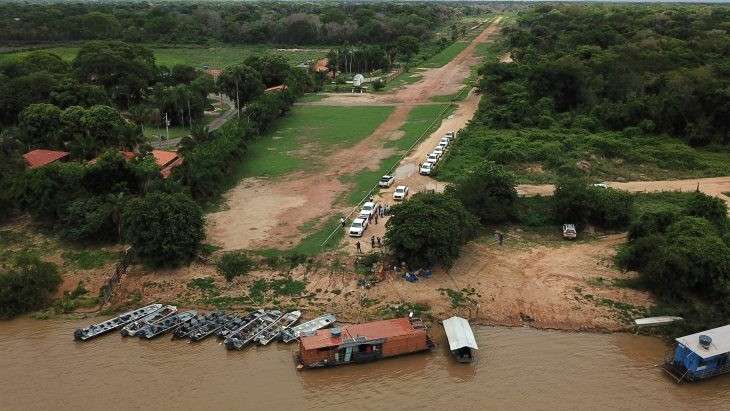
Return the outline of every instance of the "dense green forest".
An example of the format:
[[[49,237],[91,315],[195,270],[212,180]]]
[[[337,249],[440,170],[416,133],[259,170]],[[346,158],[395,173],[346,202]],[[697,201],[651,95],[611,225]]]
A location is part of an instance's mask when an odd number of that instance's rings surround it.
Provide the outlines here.
[[[379,2],[368,3],[242,2],[194,2],[190,1],[153,3],[120,1],[99,3],[75,2],[47,4],[0,3],[0,15],[8,17],[0,20],[0,44],[17,44],[95,40],[120,40],[128,42],[187,43],[203,44],[214,42],[259,44],[264,43],[293,44],[383,44],[392,42],[401,36],[411,36],[425,40],[434,34],[432,28],[460,14],[477,12],[474,7],[433,3],[401,3]]]
[[[680,314],[687,319],[679,333],[725,324],[730,308],[730,226],[724,201],[699,193],[666,193],[635,195],[591,185],[602,179],[667,179],[692,176],[730,175],[730,6],[611,6],[541,5],[518,13],[515,24],[505,29],[500,44],[503,53],[512,57],[492,60],[479,69],[481,90],[485,92],[474,120],[460,134],[437,176],[453,183],[451,194],[462,200],[464,207],[484,221],[556,226],[568,221],[601,229],[629,231],[629,239],[617,258],[620,268],[639,271],[640,277],[630,285],[650,290],[658,296],[657,314]],[[510,171],[518,182],[557,183],[553,198],[521,198],[507,208],[508,192],[495,179],[505,172],[501,167]],[[502,213],[499,219],[483,220],[494,215],[492,208]],[[481,184],[467,184],[480,175]],[[501,171],[483,174],[484,167]],[[463,187],[471,187],[464,198]]]

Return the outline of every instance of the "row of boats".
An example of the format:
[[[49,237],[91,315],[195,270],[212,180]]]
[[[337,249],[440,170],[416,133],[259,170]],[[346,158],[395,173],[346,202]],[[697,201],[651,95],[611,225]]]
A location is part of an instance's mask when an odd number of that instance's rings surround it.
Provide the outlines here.
[[[229,350],[240,350],[252,344],[266,345],[275,340],[289,343],[335,323],[336,319],[333,314],[326,314],[296,326],[301,316],[301,311],[282,312],[278,310],[258,310],[243,316],[217,311],[203,314],[193,310],[180,312],[175,305],[150,304],[146,306],[127,312],[106,321],[75,330],[74,337],[77,341],[86,341],[119,329],[123,336],[135,336],[145,339],[153,339],[171,332],[173,339],[187,339],[192,342],[201,341],[213,335],[217,336]]]

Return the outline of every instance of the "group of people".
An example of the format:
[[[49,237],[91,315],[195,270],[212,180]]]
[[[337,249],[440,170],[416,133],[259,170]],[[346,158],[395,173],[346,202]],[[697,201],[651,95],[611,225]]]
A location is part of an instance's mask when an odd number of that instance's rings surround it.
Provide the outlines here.
[[[376,244],[378,248],[382,248],[384,244],[384,240],[380,238],[382,237],[371,236],[371,248],[375,250]],[[357,241],[355,245],[358,253],[362,253],[362,246],[360,242],[361,241]]]

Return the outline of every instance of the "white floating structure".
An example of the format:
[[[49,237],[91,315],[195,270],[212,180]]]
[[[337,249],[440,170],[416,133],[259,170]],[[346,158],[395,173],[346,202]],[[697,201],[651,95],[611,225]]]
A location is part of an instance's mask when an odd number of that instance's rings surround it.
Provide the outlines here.
[[[474,353],[478,348],[473,332],[467,320],[460,317],[455,316],[442,321],[443,326],[449,343],[449,349],[459,363],[469,363],[473,361]]]

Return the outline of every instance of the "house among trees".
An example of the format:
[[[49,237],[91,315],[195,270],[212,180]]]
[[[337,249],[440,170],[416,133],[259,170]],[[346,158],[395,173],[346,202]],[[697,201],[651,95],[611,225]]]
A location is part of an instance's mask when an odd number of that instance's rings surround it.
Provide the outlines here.
[[[23,157],[30,169],[34,169],[40,167],[59,161],[66,161],[70,153],[70,152],[41,149],[36,149],[24,154]]]
[[[183,159],[175,152],[159,150],[151,150],[156,163],[160,169],[161,178],[168,178],[171,174],[173,169],[183,163]],[[133,152],[120,150],[120,153],[128,160],[135,158],[138,154]],[[88,162],[91,164],[95,163],[98,159],[94,159]]]

